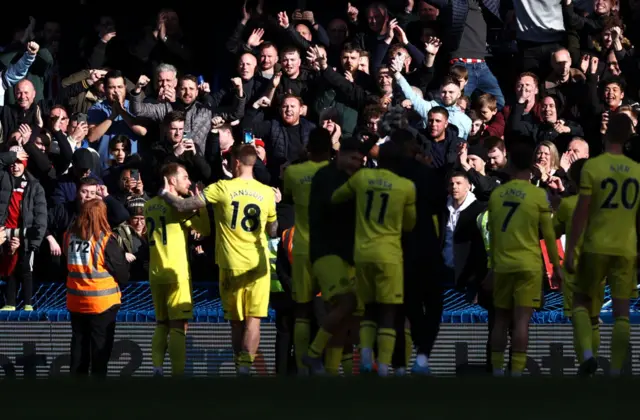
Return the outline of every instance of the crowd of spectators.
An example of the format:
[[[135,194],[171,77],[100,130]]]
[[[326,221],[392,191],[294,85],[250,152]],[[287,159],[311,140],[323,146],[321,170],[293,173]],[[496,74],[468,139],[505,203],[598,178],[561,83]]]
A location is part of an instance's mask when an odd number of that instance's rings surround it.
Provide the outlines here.
[[[0,52],[0,148],[0,222],[11,234],[0,257],[0,275],[7,280],[4,310],[15,310],[20,283],[26,310],[32,309],[33,282],[64,281],[66,264],[60,261],[62,238],[74,219],[81,202],[98,197],[106,202],[109,220],[131,266],[131,279],[146,280],[149,260],[143,204],[162,187],[161,166],[172,161],[184,165],[193,184],[205,185],[231,177],[227,158],[232,144],[252,139],[260,159],[255,169],[255,179],[281,190],[283,169],[304,158],[309,133],[318,126],[330,131],[335,151],[343,138],[373,139],[382,145],[396,129],[408,129],[415,137],[411,155],[437,172],[439,187],[441,253],[447,270],[438,282],[477,294],[487,270],[486,252],[476,218],[484,211],[491,191],[506,179],[509,146],[518,141],[536,145],[533,183],[546,190],[552,203],[576,190],[567,175],[573,161],[600,154],[611,113],[626,113],[636,126],[638,117],[640,56],[632,46],[640,43],[640,2],[634,0],[415,0],[380,2],[333,2],[321,14],[333,16],[320,22],[310,9],[276,10],[264,0],[225,4],[224,15],[238,23],[225,41],[227,55],[219,57],[219,73],[230,77],[201,76],[195,57],[203,47],[190,43],[189,32],[174,9],[158,10],[153,26],[141,28],[137,36],[121,37],[117,21],[105,11],[93,17],[95,26],[81,38],[63,38],[64,28],[57,20],[30,17],[26,27],[16,30]],[[192,236],[190,251],[194,280],[212,281],[215,275],[212,239]],[[293,206],[283,201],[278,204],[279,225],[283,231],[294,224]],[[640,160],[640,142],[631,138],[627,149],[630,156]],[[376,166],[376,146],[368,154],[366,166]]]

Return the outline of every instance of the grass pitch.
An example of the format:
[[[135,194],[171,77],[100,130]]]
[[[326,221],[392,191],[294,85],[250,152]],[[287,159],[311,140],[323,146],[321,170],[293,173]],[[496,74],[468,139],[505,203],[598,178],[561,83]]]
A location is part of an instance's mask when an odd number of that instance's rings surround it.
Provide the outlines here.
[[[219,378],[174,380],[168,379],[117,379],[104,381],[61,379],[27,380],[5,380],[0,383],[3,418],[72,419],[143,419],[198,420],[202,418],[227,419],[294,419],[298,420],[361,419],[399,420],[408,416],[432,419],[557,419],[564,418],[605,419],[619,414],[626,415],[635,412],[638,400],[634,398],[640,379],[628,378],[615,380],[603,378],[584,380],[575,378],[400,378],[352,377],[348,378],[250,378],[228,379]]]

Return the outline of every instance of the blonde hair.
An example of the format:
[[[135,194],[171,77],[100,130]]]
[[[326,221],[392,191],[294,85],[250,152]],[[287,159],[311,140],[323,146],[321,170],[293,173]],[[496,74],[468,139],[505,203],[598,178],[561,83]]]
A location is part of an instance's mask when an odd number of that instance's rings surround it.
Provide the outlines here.
[[[550,152],[550,165],[551,169],[556,170],[560,169],[560,157],[559,152],[557,148],[553,142],[546,140],[541,142],[536,146],[534,154],[534,159],[536,159],[537,153],[541,147],[547,147]]]

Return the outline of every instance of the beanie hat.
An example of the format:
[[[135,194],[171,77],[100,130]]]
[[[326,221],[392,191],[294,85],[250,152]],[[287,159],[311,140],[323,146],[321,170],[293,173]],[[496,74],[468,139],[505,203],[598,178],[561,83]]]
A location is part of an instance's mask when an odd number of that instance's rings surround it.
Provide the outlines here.
[[[468,146],[467,152],[467,156],[472,155],[476,156],[486,162],[488,159],[488,153],[484,146],[483,146],[479,144],[475,144],[475,145]]]
[[[126,203],[126,207],[129,212],[130,216],[134,216],[139,214],[137,210],[137,209],[144,208],[146,201],[143,197],[141,197],[135,196],[128,199]]]

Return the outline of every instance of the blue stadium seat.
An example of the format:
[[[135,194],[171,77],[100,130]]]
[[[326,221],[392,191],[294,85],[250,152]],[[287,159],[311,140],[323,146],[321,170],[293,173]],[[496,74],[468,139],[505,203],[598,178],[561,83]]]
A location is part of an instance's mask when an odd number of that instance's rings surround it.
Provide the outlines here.
[[[57,322],[69,320],[69,314],[66,308],[66,294],[65,285],[60,283],[46,283],[38,286],[34,296],[34,311],[28,312],[21,310],[8,312],[0,311],[0,321],[46,321]],[[127,285],[123,290],[123,304],[117,318],[118,322],[155,322],[155,316],[148,282],[138,282]],[[225,322],[217,283],[198,283],[193,287],[194,311],[194,322],[216,323]],[[443,323],[487,323],[487,311],[477,305],[470,303],[464,294],[453,290],[446,290],[444,299]],[[563,315],[563,302],[562,293],[550,292],[545,295],[544,306],[533,314],[531,323],[540,324],[565,323],[570,322]],[[601,318],[605,323],[613,322],[610,293],[607,286]],[[640,300],[636,299],[631,302],[631,323],[640,323]],[[263,322],[275,322],[275,311],[269,310],[269,316]],[[4,304],[4,299],[0,299],[0,304]],[[0,287],[4,286],[4,282],[0,282]],[[20,301],[18,307],[24,305]]]
[[[33,299],[35,310],[30,313],[22,310],[12,311],[0,311],[0,321],[48,321],[57,322],[69,320],[69,314],[66,308],[66,289],[64,284],[58,283],[40,284],[35,292]],[[155,316],[148,282],[134,282],[123,288],[123,303],[117,318],[117,322],[155,322]],[[224,322],[224,316],[218,290],[218,283],[198,283],[193,287],[194,315],[194,322],[207,322],[211,323]],[[275,313],[271,309],[265,322],[275,322]],[[19,302],[18,307],[22,309],[23,303]],[[4,282],[0,282],[1,287]]]

